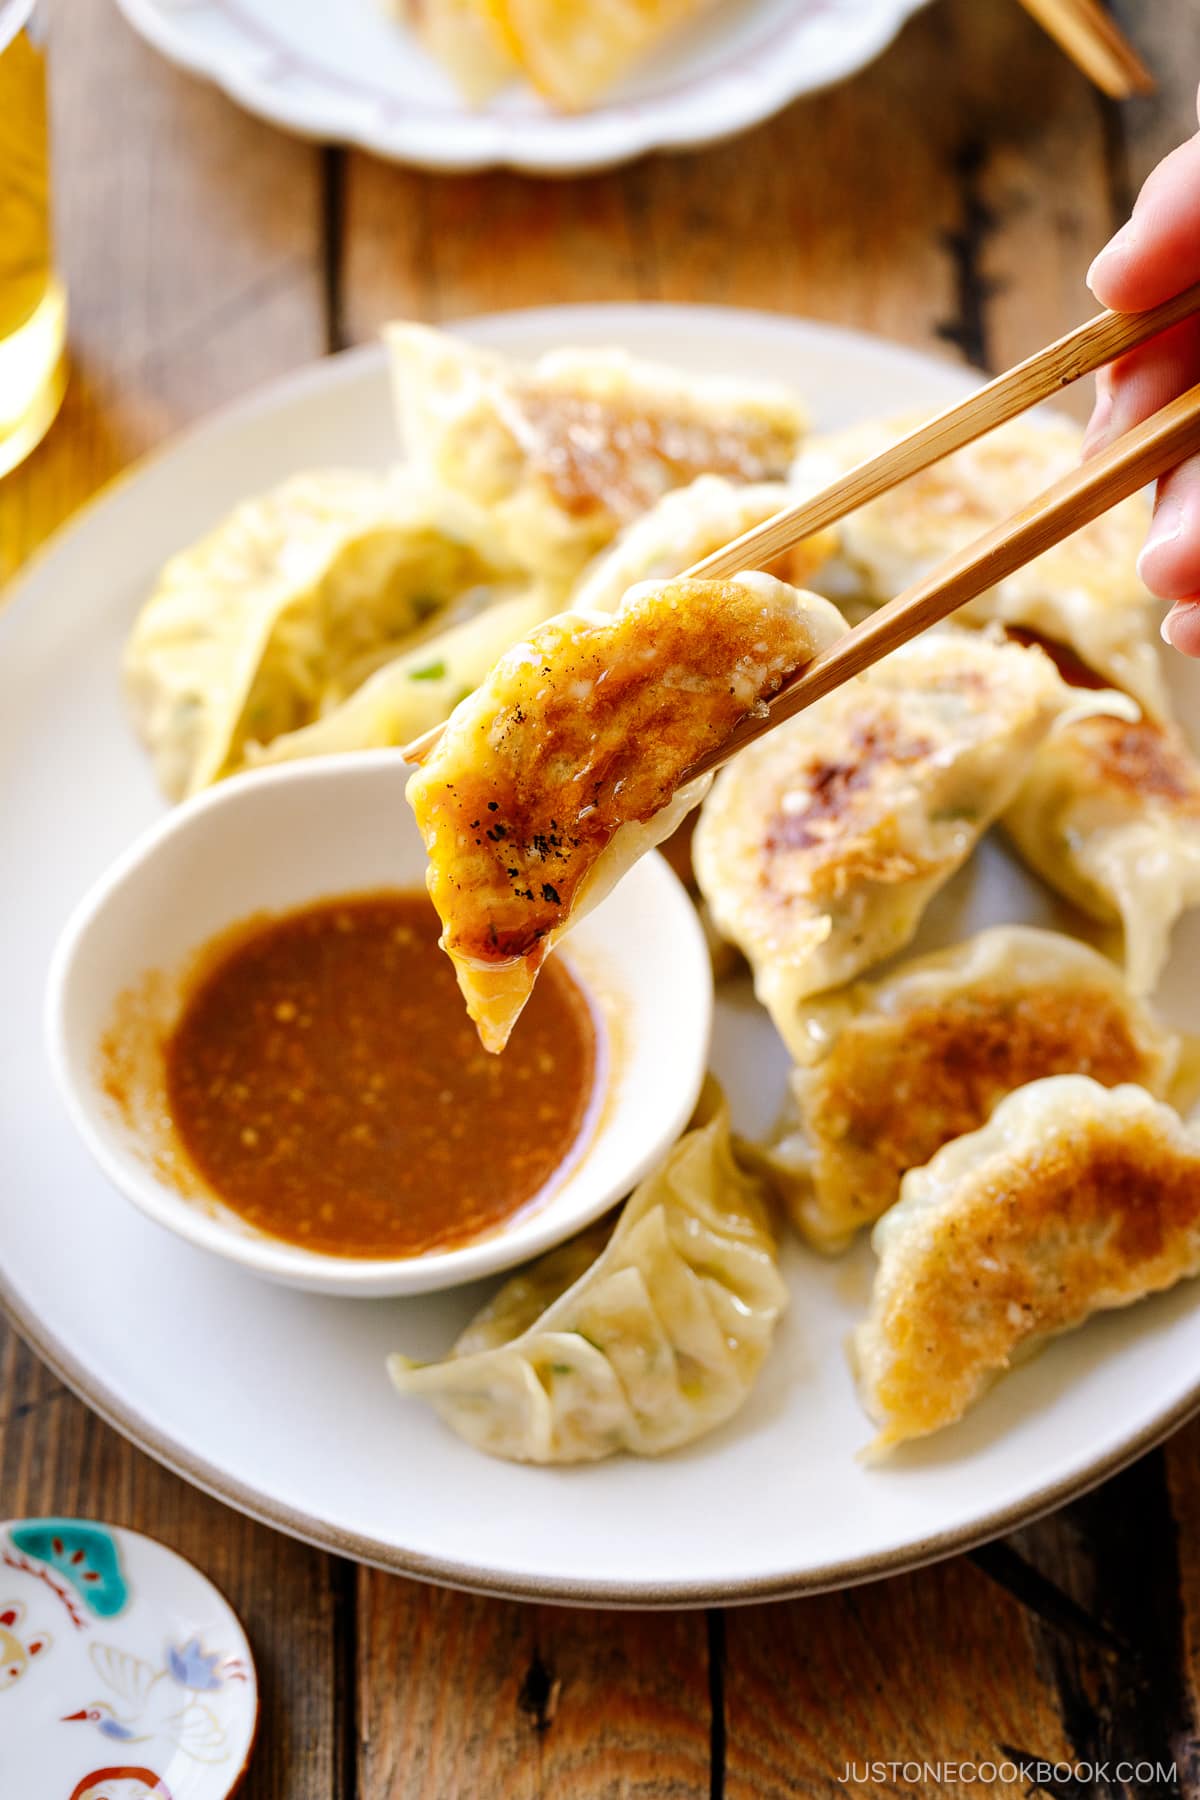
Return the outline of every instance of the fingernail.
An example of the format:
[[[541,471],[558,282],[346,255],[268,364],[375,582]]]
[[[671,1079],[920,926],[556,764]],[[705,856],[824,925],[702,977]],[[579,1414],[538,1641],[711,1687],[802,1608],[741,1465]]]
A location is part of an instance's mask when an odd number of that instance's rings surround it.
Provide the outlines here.
[[[1107,433],[1113,410],[1113,394],[1110,382],[1101,383],[1098,379],[1095,405],[1085,431],[1082,447],[1082,454],[1085,459],[1101,446]]]
[[[1161,622],[1160,632],[1165,643],[1172,648],[1177,648],[1176,627],[1184,620],[1197,612],[1197,602],[1176,602]]]
[[[1139,577],[1149,585],[1153,584],[1147,579],[1146,564],[1155,552],[1176,540],[1180,535],[1183,528],[1183,511],[1180,501],[1169,493],[1157,503],[1144,546],[1138,558],[1137,567]]]
[[[1126,222],[1093,259],[1085,278],[1088,287],[1093,289],[1095,276],[1110,259],[1119,260],[1130,254],[1136,246],[1137,232],[1136,222],[1132,218]]]

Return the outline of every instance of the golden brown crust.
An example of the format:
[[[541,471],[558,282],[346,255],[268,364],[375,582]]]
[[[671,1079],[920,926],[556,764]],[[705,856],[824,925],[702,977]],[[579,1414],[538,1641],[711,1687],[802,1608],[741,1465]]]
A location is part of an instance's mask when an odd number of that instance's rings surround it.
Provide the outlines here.
[[[444,923],[446,948],[485,965],[538,956],[539,946],[566,920],[597,861],[622,825],[647,822],[668,805],[688,768],[812,655],[812,626],[794,592],[764,578],[741,582],[675,581],[638,591],[613,618],[586,619],[573,614],[551,621],[500,664],[410,785],[410,796],[431,855],[430,889]],[[813,600],[828,622],[833,610]]]
[[[703,473],[723,475],[748,483],[785,476],[795,449],[795,432],[769,419],[715,419],[681,409],[656,411],[611,399],[532,387],[521,395],[520,408],[533,440],[527,447],[532,469],[547,483],[560,507],[577,517],[601,510],[622,521],[634,519],[654,504],[666,488],[688,482]]]
[[[1055,1136],[1022,1162],[1001,1155],[967,1180],[967,1194],[950,1210],[939,1208],[937,1222],[873,1325],[877,1339],[886,1344],[886,1356],[872,1379],[872,1410],[885,1422],[884,1441],[923,1434],[957,1419],[991,1376],[1005,1369],[1023,1344],[1077,1325],[1094,1310],[1127,1304],[1195,1272],[1200,1253],[1200,1152],[1165,1140],[1153,1115],[1132,1120],[1093,1118]]]
[[[1200,816],[1200,770],[1175,730],[1146,718],[1133,722],[1099,716],[1077,722],[1072,728],[1081,753],[1089,757],[1097,775],[1114,791],[1138,802],[1150,797],[1185,816]]]
[[[1088,985],[1071,991],[1059,987],[977,988],[968,994],[912,1010],[895,1020],[847,1026],[820,1067],[804,1077],[804,1117],[819,1162],[823,1150],[838,1157],[838,1200],[851,1202],[860,1223],[874,1219],[894,1201],[903,1173],[926,1163],[943,1144],[982,1126],[1001,1097],[1033,1080],[1062,1073],[1086,1073],[1106,1087],[1131,1082],[1156,1086],[1161,1053],[1136,1038],[1123,996]]]

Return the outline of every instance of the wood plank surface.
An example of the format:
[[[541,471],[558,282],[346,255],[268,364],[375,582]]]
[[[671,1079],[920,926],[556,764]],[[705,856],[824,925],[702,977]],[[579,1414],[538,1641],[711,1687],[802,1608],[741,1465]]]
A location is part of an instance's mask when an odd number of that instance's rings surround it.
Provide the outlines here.
[[[1200,23],[1190,0],[1117,0],[1116,10],[1164,81],[1159,97],[1118,108],[1098,99],[1011,0],[936,0],[868,72],[732,143],[570,182],[540,182],[506,172],[437,178],[282,138],[150,54],[104,0],[57,0],[54,64],[59,232],[71,290],[74,375],[63,418],[44,446],[0,490],[0,574],[14,566],[105,479],[193,417],[325,349],[369,338],[388,315],[449,319],[492,308],[600,299],[664,299],[749,305],[852,324],[994,369],[1034,348],[1090,311],[1081,273],[1156,157],[1193,129]],[[898,1774],[843,1785],[846,1764],[902,1758],[934,1763],[1018,1753],[1047,1758],[1126,1753],[1177,1756],[1179,1782],[1136,1791],[1200,1796],[1194,1720],[1200,1685],[1200,1425],[1085,1500],[984,1554],[849,1593],[748,1610],[663,1616],[535,1608],[443,1592],[346,1566],[240,1519],[135,1453],[66,1393],[11,1334],[0,1334],[0,1511],[91,1511],[160,1535],[210,1571],[244,1615],[264,1676],[265,1723],[247,1800],[672,1799],[935,1792]],[[980,1792],[961,1780],[936,1791]]]

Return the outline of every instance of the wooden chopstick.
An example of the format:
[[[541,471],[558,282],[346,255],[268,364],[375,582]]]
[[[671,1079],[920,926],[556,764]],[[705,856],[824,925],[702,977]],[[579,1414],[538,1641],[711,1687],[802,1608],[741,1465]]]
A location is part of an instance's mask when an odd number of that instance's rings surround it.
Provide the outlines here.
[[[1088,78],[1110,97],[1122,98],[1154,91],[1155,80],[1134,48],[1098,0],[1020,0],[1031,16],[1048,32]]]
[[[836,522],[865,503],[1053,395],[1075,381],[1200,310],[1199,284],[1140,314],[1103,311],[899,439],[881,453],[861,463],[815,495],[780,512],[690,567],[684,576],[715,579],[766,566],[803,539]],[[438,724],[405,745],[401,754],[408,762],[421,763],[439,741],[443,727]]]
[[[781,511],[685,571],[688,577],[718,578],[765,566],[798,543],[939,460],[970,443],[1200,309],[1200,283],[1155,308],[1134,314],[1103,311],[907,434],[878,455],[858,465],[812,497]]]
[[[922,632],[1200,449],[1200,387],[1199,383],[1040,494],[1020,510],[948,558],[816,658],[768,703],[765,714],[748,718],[725,741],[686,772],[685,782],[717,769],[740,750]]]

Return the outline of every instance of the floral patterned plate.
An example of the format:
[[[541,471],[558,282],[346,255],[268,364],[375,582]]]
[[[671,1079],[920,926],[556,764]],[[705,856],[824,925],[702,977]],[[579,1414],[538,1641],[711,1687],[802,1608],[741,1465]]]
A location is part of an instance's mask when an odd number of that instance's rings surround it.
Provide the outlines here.
[[[223,1597],[195,1567],[166,1547],[136,1532],[74,1519],[25,1519],[0,1524],[0,1794],[18,1800],[225,1800],[240,1787],[253,1746],[258,1718],[258,1688],[251,1650],[239,1621]]]

